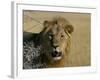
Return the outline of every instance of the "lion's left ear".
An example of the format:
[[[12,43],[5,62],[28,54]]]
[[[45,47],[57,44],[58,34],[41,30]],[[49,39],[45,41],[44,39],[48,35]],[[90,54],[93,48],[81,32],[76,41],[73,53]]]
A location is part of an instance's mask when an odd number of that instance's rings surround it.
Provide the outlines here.
[[[67,25],[65,28],[68,32],[69,33],[71,34],[74,30],[73,26],[71,25]]]

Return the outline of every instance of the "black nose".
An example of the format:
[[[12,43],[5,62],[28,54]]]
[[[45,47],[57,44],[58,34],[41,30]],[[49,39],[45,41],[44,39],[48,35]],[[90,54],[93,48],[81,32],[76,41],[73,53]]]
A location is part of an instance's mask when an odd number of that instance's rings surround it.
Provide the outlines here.
[[[53,46],[55,49],[59,46],[55,45],[57,46],[53,45]]]

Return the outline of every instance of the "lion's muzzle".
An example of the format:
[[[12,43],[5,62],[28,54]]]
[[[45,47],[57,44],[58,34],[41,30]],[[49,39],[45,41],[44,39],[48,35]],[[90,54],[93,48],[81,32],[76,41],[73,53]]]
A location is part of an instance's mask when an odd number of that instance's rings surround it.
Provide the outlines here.
[[[63,55],[62,52],[58,46],[53,46],[53,52],[51,54],[54,61],[56,61],[61,60]]]

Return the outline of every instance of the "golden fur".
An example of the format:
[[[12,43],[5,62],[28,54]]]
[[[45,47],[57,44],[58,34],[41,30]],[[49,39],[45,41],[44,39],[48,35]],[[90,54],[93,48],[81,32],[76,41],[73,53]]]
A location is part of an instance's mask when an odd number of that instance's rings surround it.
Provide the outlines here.
[[[47,21],[44,21],[44,27],[43,34],[46,35],[44,34],[49,34],[49,33],[53,35],[48,37],[50,37],[50,40],[52,37],[52,45],[54,46],[58,46],[54,49],[58,51],[55,52],[60,53],[61,51],[61,59],[57,59],[55,58],[57,57],[53,57],[56,59],[53,60],[52,61],[49,65],[48,63],[49,67],[63,67],[67,65],[64,65],[68,62],[67,58],[68,60],[69,49],[70,51],[71,39],[71,34],[73,31],[73,27],[66,19],[62,17],[57,17],[59,18],[54,18],[53,20],[49,21],[45,20]],[[59,58],[58,56],[57,58]]]

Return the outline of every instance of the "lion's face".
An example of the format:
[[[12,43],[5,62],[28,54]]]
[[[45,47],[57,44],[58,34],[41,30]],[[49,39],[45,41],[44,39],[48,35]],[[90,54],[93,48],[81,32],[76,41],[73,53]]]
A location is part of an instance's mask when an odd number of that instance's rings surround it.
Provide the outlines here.
[[[65,53],[67,46],[68,48],[68,44],[66,43],[69,43],[71,35],[72,31],[73,33],[73,28],[71,24],[63,18],[57,18],[56,20],[50,21],[45,21],[44,24],[45,29],[44,30],[44,35],[46,35],[48,37],[51,48],[52,49],[50,55],[51,55],[53,60],[56,61],[61,60],[65,54],[66,52]]]

